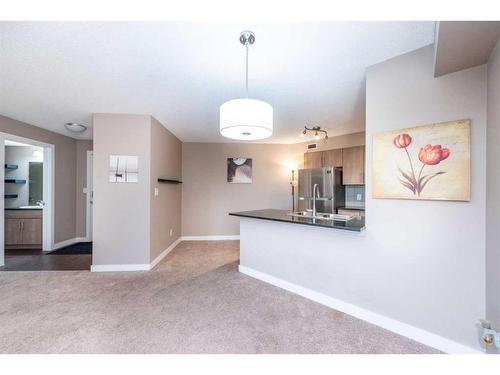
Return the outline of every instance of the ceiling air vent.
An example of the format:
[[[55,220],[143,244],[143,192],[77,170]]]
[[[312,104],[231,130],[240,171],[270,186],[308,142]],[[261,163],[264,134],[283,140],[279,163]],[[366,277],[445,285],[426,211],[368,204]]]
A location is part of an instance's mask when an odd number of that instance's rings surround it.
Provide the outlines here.
[[[313,150],[317,148],[317,143],[310,143],[312,144],[308,144],[307,147],[308,150]]]

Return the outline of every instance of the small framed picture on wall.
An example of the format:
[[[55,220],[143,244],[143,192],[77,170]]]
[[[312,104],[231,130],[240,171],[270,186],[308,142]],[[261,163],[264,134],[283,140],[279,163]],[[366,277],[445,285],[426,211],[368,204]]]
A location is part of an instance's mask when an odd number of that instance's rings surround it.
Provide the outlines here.
[[[110,155],[109,170],[109,182],[114,183],[138,183],[138,156],[116,155]]]
[[[227,182],[230,183],[241,184],[252,183],[252,159],[250,158],[234,157],[236,158],[227,158]]]

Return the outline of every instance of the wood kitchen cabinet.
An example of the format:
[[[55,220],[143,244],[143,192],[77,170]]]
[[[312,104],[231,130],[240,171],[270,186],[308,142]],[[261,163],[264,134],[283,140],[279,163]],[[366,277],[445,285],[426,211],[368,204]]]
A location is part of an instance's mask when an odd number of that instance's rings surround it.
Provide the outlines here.
[[[322,154],[322,166],[325,167],[331,167],[329,166],[338,167],[342,167],[343,165],[343,154],[342,149],[331,149],[333,150],[328,150],[321,152]]]
[[[8,249],[34,249],[42,247],[42,210],[7,210],[5,212],[5,247]]]
[[[304,155],[304,168],[317,168],[333,166],[336,167],[342,167],[342,149],[335,149],[333,150],[321,151],[306,153]]]
[[[342,153],[343,173],[343,185],[361,185],[365,183],[365,146],[355,146],[357,147],[344,148]]]
[[[309,153],[305,153],[304,156],[304,168],[308,169],[311,168],[321,168],[322,166],[322,152],[311,152]]]
[[[365,146],[356,146],[347,148],[322,151],[310,152],[304,154],[304,168],[318,168],[331,166],[343,168],[343,185],[365,185]]]

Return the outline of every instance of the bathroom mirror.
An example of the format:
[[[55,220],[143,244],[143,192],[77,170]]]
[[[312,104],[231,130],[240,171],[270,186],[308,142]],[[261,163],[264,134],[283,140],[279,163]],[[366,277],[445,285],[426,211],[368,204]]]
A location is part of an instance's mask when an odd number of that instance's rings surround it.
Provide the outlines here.
[[[43,162],[29,162],[29,205],[37,205],[37,202],[43,200]]]

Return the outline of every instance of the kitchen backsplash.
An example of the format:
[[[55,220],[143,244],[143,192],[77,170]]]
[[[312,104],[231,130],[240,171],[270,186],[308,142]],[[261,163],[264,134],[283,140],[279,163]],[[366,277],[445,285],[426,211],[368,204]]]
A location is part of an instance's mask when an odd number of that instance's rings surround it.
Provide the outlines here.
[[[365,206],[365,185],[356,185],[354,186],[345,186],[345,207],[364,208]]]

